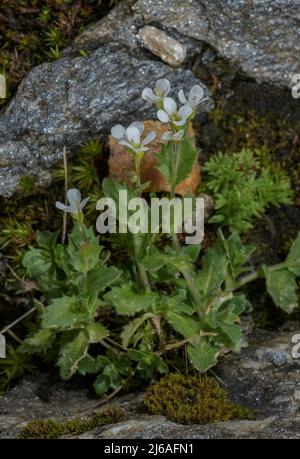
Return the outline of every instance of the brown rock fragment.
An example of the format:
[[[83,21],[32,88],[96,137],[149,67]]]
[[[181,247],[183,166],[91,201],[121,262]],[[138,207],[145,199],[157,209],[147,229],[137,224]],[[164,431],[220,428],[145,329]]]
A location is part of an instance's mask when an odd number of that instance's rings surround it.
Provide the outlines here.
[[[168,126],[162,124],[158,121],[149,121],[144,121],[145,132],[155,131],[157,137],[150,145],[150,149],[145,155],[142,161],[141,168],[141,183],[150,182],[149,191],[153,191],[157,192],[164,191],[170,191],[170,185],[156,168],[157,161],[157,157],[160,153],[161,145],[159,141],[163,133],[168,130]],[[109,161],[109,172],[110,178],[114,178],[120,182],[126,183],[130,183],[130,178],[134,170],[134,165],[132,157],[128,154],[123,146],[119,145],[117,140],[110,136],[109,141],[110,154]],[[201,180],[199,163],[196,162],[190,175],[183,181],[176,186],[176,194],[183,195],[196,192]],[[191,126],[189,132],[191,138],[194,138],[194,132]]]

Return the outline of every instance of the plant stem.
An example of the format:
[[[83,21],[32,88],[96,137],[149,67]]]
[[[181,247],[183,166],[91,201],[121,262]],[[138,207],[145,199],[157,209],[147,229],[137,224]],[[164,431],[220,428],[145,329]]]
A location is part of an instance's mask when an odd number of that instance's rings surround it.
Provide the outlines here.
[[[170,350],[176,349],[181,347],[190,342],[191,342],[193,337],[189,337],[189,338],[166,345],[164,349],[157,354],[160,355],[161,355]],[[216,333],[204,332],[200,332],[200,335],[201,337],[206,336],[214,336],[218,335]],[[195,335],[195,337],[199,337],[199,335]]]
[[[20,322],[28,316],[32,314],[36,309],[36,307],[34,307],[32,308],[17,319],[7,326],[3,328],[0,332],[0,334],[4,334],[6,332],[10,329],[14,327],[16,324]]]
[[[151,292],[151,286],[148,278],[147,273],[142,263],[139,261],[137,256],[135,254],[135,261],[138,271],[140,279],[144,287],[146,292]],[[137,156],[135,158],[136,175],[137,177],[137,182],[136,184],[138,189],[140,188],[141,184],[140,172],[141,170],[141,158]],[[136,245],[136,236],[137,235],[133,234],[134,241],[134,245]],[[141,194],[140,191],[139,194]]]
[[[151,292],[151,288],[149,280],[145,269],[142,263],[138,261],[136,261],[137,267],[139,272],[140,278],[144,287],[146,291],[147,292]]]
[[[63,150],[63,154],[64,174],[64,178],[65,184],[64,182],[65,192],[65,203],[67,206],[68,200],[67,201],[68,182],[68,171],[67,156],[66,147],[64,147]],[[66,239],[67,225],[67,214],[65,211],[63,214],[63,224],[62,241],[63,246],[64,244]]]
[[[258,269],[241,278],[239,281],[237,281],[233,289],[233,291],[234,291],[253,281],[258,279],[264,277],[260,269]],[[286,268],[286,266],[285,262],[282,262],[268,267],[269,272],[270,271],[275,271]]]
[[[140,178],[141,170],[141,159],[138,155],[136,158],[135,156],[135,160],[136,178],[136,185],[138,189],[140,188],[141,184],[141,176]]]
[[[257,271],[255,271],[241,278],[235,285],[233,289],[233,291],[234,291],[255,280],[259,278],[259,272]]]
[[[171,188],[171,193],[172,197],[175,197],[176,189],[176,183],[178,170],[179,160],[179,156],[180,151],[179,144],[175,142],[173,144],[173,150],[172,165],[172,169]]]
[[[201,317],[203,312],[202,309],[201,302],[201,298],[199,290],[195,282],[194,281],[193,274],[190,269],[186,268],[188,269],[182,270],[182,273],[187,283],[188,288],[190,293],[193,298],[197,308],[197,313],[199,317]]]
[[[198,317],[202,316],[201,305],[201,299],[199,291],[197,286],[194,280],[192,271],[188,267],[181,271],[187,283],[188,288],[190,293],[193,298],[197,308]],[[180,144],[174,142],[173,147],[172,175],[171,184],[171,196],[173,199],[176,195],[176,182],[179,162],[180,156]],[[176,233],[174,233],[173,238],[173,244],[177,254],[180,255],[180,247]]]

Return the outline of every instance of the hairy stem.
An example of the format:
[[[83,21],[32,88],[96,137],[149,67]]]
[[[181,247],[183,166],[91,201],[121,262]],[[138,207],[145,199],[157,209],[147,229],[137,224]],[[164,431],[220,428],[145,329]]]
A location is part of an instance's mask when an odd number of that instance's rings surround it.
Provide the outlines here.
[[[137,266],[141,281],[144,287],[146,292],[151,292],[151,288],[149,280],[145,269],[142,263],[138,261],[136,261]]]
[[[172,167],[171,187],[171,193],[172,197],[175,197],[176,187],[177,176],[178,170],[179,161],[180,153],[180,147],[178,143],[173,143],[173,148]]]
[[[190,293],[193,298],[197,308],[198,317],[202,316],[201,305],[201,299],[199,290],[194,280],[193,274],[192,270],[188,267],[181,271],[187,283],[188,289]],[[176,184],[180,154],[180,144],[174,142],[173,147],[173,157],[172,168],[171,191],[171,197],[174,198],[176,194]],[[173,245],[178,255],[180,254],[180,247],[176,233],[174,233],[173,238]]]
[[[158,353],[160,355],[161,355],[168,351],[175,349],[177,349],[192,341],[193,337],[189,337],[189,338],[166,345],[163,350]],[[200,332],[200,335],[201,337],[206,336],[217,336],[217,333],[209,332]],[[197,337],[199,337],[199,335],[195,335],[195,339]]]
[[[259,278],[263,278],[264,276],[260,269],[258,269],[244,276],[238,281],[236,283],[233,289],[233,291],[234,291],[253,281],[258,279]],[[283,262],[284,263],[279,263],[269,267],[267,268],[271,271],[275,271],[286,268],[286,264]]]

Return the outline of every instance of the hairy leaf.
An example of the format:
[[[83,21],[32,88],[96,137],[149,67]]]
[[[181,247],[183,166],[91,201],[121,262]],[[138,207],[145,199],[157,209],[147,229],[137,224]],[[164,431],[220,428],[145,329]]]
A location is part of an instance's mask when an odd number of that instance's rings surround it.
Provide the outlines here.
[[[204,338],[202,338],[199,344],[195,345],[197,346],[188,345],[188,355],[191,362],[198,371],[202,373],[206,372],[210,368],[216,365],[219,349],[211,344]]]
[[[136,332],[145,321],[153,317],[153,313],[146,313],[132,321],[124,327],[124,328],[121,334],[122,343],[123,347],[127,348],[132,338],[135,334]]]
[[[44,250],[40,249],[30,249],[24,256],[22,262],[23,266],[26,268],[28,273],[31,277],[36,278],[46,273],[50,270],[52,265],[52,261],[49,253]]]
[[[190,317],[175,313],[176,312],[169,312],[166,314],[166,318],[173,328],[185,338],[193,337],[194,336],[200,332],[200,324]]]
[[[88,325],[87,324],[86,330],[88,334],[89,338],[89,343],[97,343],[99,342],[109,334],[109,331],[101,324],[97,322],[95,322]]]
[[[286,312],[291,313],[298,305],[297,288],[297,284],[294,276],[289,270],[285,269],[273,271],[264,266],[264,273],[265,273],[267,289],[273,300],[275,304]]]
[[[285,262],[288,269],[291,272],[296,276],[300,276],[300,231],[296,239],[292,245],[292,246],[288,255]]]
[[[51,330],[47,329],[40,329],[36,334],[26,339],[19,348],[20,351],[24,353],[37,353],[45,351],[51,347],[55,338],[55,334]]]
[[[147,312],[155,302],[159,296],[155,292],[139,293],[135,291],[132,285],[127,284],[120,287],[114,287],[110,292],[105,295],[105,299],[112,303],[115,308],[117,313],[121,315],[133,315],[138,312],[143,311]]]
[[[57,363],[60,369],[60,374],[63,380],[66,380],[72,377],[76,372],[80,361],[86,356],[88,349],[89,340],[87,334],[81,330],[72,341],[64,345],[60,350],[60,357]]]
[[[78,301],[76,297],[63,296],[63,297],[52,300],[51,304],[46,308],[43,318],[42,323],[42,327],[57,330],[69,330],[77,328],[90,319],[88,312],[78,310]]]

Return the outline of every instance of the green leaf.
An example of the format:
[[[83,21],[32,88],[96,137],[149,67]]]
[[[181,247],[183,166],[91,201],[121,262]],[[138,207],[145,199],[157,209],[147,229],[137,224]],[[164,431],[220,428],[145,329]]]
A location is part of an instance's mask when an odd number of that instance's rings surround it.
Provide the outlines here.
[[[190,245],[183,246],[182,249],[185,254],[189,257],[192,262],[196,262],[196,261],[199,256],[201,249],[201,245],[199,244],[188,244]]]
[[[102,362],[97,358],[95,358],[89,355],[87,355],[79,362],[77,372],[82,375],[84,376],[87,374],[94,374],[100,371],[100,370],[103,366]]]
[[[195,345],[197,346],[188,345],[188,355],[191,362],[198,371],[202,373],[206,372],[210,368],[216,365],[219,349],[211,344],[206,340],[202,338],[199,344]]]
[[[19,348],[20,351],[24,353],[37,353],[45,351],[51,347],[55,338],[55,334],[51,330],[47,329],[40,329],[36,334],[28,338],[23,342]]]
[[[157,164],[156,169],[161,172],[161,173],[164,177],[168,183],[171,183],[172,177],[172,173],[173,155],[174,155],[172,142],[167,143],[169,144],[162,144],[160,153],[157,157]]]
[[[47,250],[49,251],[54,249],[58,238],[59,232],[52,232],[48,231],[42,232],[38,231],[37,230],[36,235],[37,246],[42,249]]]
[[[96,390],[97,395],[102,395],[110,389],[115,390],[122,382],[122,375],[128,376],[130,369],[130,362],[126,359],[114,359],[106,365],[102,371],[101,375],[98,376],[94,384],[95,392]]]
[[[28,273],[31,277],[36,278],[48,272],[52,266],[52,262],[50,254],[44,250],[38,249],[30,249],[24,256],[22,262],[23,266],[26,268]]]
[[[114,267],[98,266],[91,271],[90,271],[84,276],[78,278],[77,284],[85,296],[89,296],[98,295],[117,280],[121,276],[122,272]]]
[[[295,277],[289,270],[285,269],[275,271],[271,271],[268,267],[264,267],[264,273],[265,273],[267,289],[273,300],[275,304],[286,312],[291,313],[298,306],[297,285]]]
[[[111,382],[109,377],[105,375],[99,375],[95,381],[93,385],[95,391],[98,396],[101,396],[105,394],[110,388]]]
[[[109,333],[109,331],[101,324],[97,322],[96,322],[89,324],[86,328],[89,338],[89,343],[98,343],[102,341],[102,339],[106,337]]]
[[[228,263],[226,256],[219,251],[216,247],[212,247],[214,248],[209,249],[203,259],[202,269],[197,277],[197,281],[202,299],[204,307],[207,307],[215,299],[219,292],[222,284],[225,280]]]
[[[296,276],[300,276],[300,231],[299,233],[291,248],[289,253],[286,259],[285,263],[289,271],[293,273]]]
[[[218,310],[218,316],[221,320],[226,321],[230,320],[231,317],[232,321],[233,322],[240,315],[247,310],[247,308],[251,305],[245,296],[241,294],[238,294],[233,296],[234,297],[230,299],[223,302]]]
[[[181,315],[174,312],[167,312],[166,317],[167,321],[171,324],[173,328],[185,338],[193,337],[194,336],[200,332],[200,324],[190,317]]]
[[[173,160],[175,152],[173,148],[179,148],[179,159],[177,171],[176,182],[175,180],[176,185],[180,183],[188,177],[191,173],[198,156],[198,152],[195,147],[194,142],[190,138],[188,132],[180,145],[176,146],[171,142],[161,147],[161,151],[157,158],[157,165],[156,167],[170,184],[172,180],[173,168]]]
[[[239,326],[235,324],[220,322],[220,328],[222,331],[226,336],[226,341],[223,341],[224,345],[230,349],[235,345],[239,343],[241,339],[241,330]],[[229,342],[227,340],[228,338]]]
[[[155,248],[154,248],[149,255],[144,258],[143,263],[145,269],[151,273],[155,273],[156,272],[164,266],[167,262],[167,258],[164,253]]]
[[[177,174],[176,183],[177,184],[181,183],[184,180],[191,174],[193,167],[197,160],[198,156],[198,152],[195,147],[194,142],[190,139],[189,134],[186,134],[181,144],[180,153],[180,157]]]
[[[83,242],[79,247],[72,247],[70,244],[67,248],[67,253],[69,257],[71,266],[75,270],[79,272],[86,273],[90,271],[95,268],[99,261],[99,257],[101,250],[101,248],[98,243]]]
[[[160,300],[160,302],[166,305],[167,311],[168,311],[180,314],[191,315],[195,312],[195,307],[190,304],[185,303],[185,302],[187,298],[187,293],[185,289],[178,289],[176,294],[169,296],[165,295],[161,295]]]
[[[219,238],[223,246],[228,259],[232,277],[235,279],[242,273],[247,271],[250,269],[243,266],[247,263],[251,255],[254,251],[255,247],[251,246],[247,246],[243,244],[239,235],[237,232],[232,233],[227,240],[223,236],[221,230],[219,230]]]
[[[128,200],[129,200],[135,197],[138,197],[136,193],[125,184],[123,182],[122,184],[115,180],[113,179],[105,178],[102,182],[102,188],[105,195],[105,196],[113,199],[117,207],[119,203],[120,191],[127,191],[128,195]]]
[[[121,287],[114,287],[110,292],[105,295],[105,299],[112,303],[115,308],[117,313],[121,315],[133,315],[138,312],[143,311],[147,312],[155,302],[159,296],[153,292],[141,293],[137,293],[134,289],[132,285],[128,284]]]
[[[138,362],[136,370],[140,375],[143,379],[149,379],[153,378],[156,373],[164,374],[168,372],[168,367],[166,363],[159,356],[154,353],[150,351],[145,352],[134,349],[128,351],[129,358],[135,362]]]
[[[123,347],[127,348],[132,338],[135,334],[136,332],[145,321],[153,317],[153,313],[146,313],[132,321],[124,327],[124,328],[121,334],[122,343]]]
[[[57,363],[60,369],[60,374],[63,380],[66,380],[72,377],[76,372],[80,361],[86,356],[88,349],[89,340],[87,334],[81,330],[72,341],[64,345],[60,350],[60,357]]]
[[[46,329],[47,328],[55,330],[68,330],[75,329],[79,327],[90,319],[88,312],[78,310],[78,299],[74,297],[63,296],[63,297],[52,300],[52,301],[45,311],[42,322],[42,327]]]

